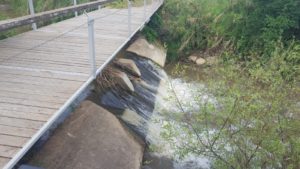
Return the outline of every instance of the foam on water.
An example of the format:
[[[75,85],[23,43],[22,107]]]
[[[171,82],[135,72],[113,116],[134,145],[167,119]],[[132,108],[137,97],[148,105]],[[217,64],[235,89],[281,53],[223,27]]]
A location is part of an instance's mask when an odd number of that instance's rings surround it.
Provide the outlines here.
[[[207,93],[205,85],[194,82],[188,83],[180,79],[164,79],[168,83],[163,83],[159,88],[157,95],[154,112],[151,117],[151,119],[148,123],[149,129],[148,127],[147,139],[151,144],[155,146],[155,156],[162,156],[170,158],[174,160],[173,164],[175,169],[206,169],[210,168],[210,159],[196,155],[190,154],[186,157],[184,159],[180,159],[176,153],[174,147],[179,146],[182,144],[186,143],[186,139],[187,137],[183,134],[185,133],[180,126],[177,121],[170,120],[171,114],[184,113],[199,113],[202,104],[209,103],[216,105],[217,103],[213,96]],[[178,136],[172,142],[166,141],[163,137],[162,139],[161,133],[164,132],[166,126],[171,124],[177,130]],[[175,143],[175,146],[171,145]]]
[[[139,69],[141,70],[142,76],[139,81],[132,81],[136,91],[134,94],[111,90],[103,94],[100,99],[101,101],[101,105],[109,109],[117,110],[121,110],[122,113],[117,113],[118,116],[134,131],[140,135],[151,145],[157,147],[153,153],[159,157],[166,157],[173,160],[173,169],[206,169],[210,168],[210,159],[193,154],[189,154],[186,158],[182,159],[177,155],[174,146],[187,143],[185,134],[180,125],[176,120],[172,120],[172,116],[178,114],[186,114],[199,113],[204,103],[210,103],[216,105],[216,101],[212,95],[207,92],[205,85],[194,82],[186,82],[181,79],[170,79],[165,72],[165,71],[150,61],[132,56],[130,59],[134,60]],[[163,138],[161,134],[163,133],[167,125],[171,125],[176,128],[178,135],[175,140],[169,141]]]

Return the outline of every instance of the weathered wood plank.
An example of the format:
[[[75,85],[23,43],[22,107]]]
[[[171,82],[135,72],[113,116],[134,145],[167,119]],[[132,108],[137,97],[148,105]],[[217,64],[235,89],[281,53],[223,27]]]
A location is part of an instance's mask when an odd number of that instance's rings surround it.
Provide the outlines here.
[[[3,157],[7,158],[11,158],[21,149],[19,148],[8,146],[4,146],[0,145],[0,158]]]
[[[20,95],[21,98],[26,96],[30,99],[32,97],[39,99],[41,97],[47,97],[51,100],[56,100],[56,99],[60,101],[61,102],[65,102],[70,96],[67,94],[58,93],[50,92],[43,92],[28,90],[22,89],[24,90],[16,90],[16,88],[0,88],[0,92],[6,93],[7,92],[18,95]]]
[[[68,94],[70,95],[74,93],[72,92],[80,87],[80,86],[72,88],[71,87],[69,88],[66,86],[63,87],[65,88],[58,88],[54,86],[38,85],[29,83],[25,83],[21,82],[17,83],[13,82],[1,81],[0,86],[2,88],[9,88],[17,90],[31,90],[34,94],[35,92],[40,93],[47,93],[51,92],[56,93]]]
[[[14,67],[22,69],[42,70],[44,71],[55,72],[60,72],[66,74],[73,74],[88,75],[90,71],[90,69],[88,68],[81,68],[74,66],[57,66],[49,64],[45,64],[31,63],[26,64],[10,62],[6,62],[1,64],[0,66],[5,66]]]
[[[0,97],[0,103],[1,103],[18,104],[30,106],[37,106],[51,108],[56,109],[54,108],[59,109],[61,107],[61,103],[46,102],[31,100],[33,99],[25,99],[27,98],[23,99],[17,98],[4,97]]]
[[[3,168],[6,164],[7,163],[9,162],[10,158],[0,157],[0,168]]]
[[[22,112],[26,113],[27,112],[36,113],[47,114],[52,115],[55,111],[56,113],[56,109],[47,108],[43,107],[29,106],[18,104],[2,103],[0,101],[0,110],[9,110]]]
[[[0,116],[0,124],[3,125],[15,127],[19,127],[29,129],[40,129],[44,123],[39,121],[30,120],[20,119],[13,118]]]
[[[8,126],[4,125],[0,125],[0,134],[15,136],[21,137],[25,137],[29,138],[33,136],[37,131],[36,129],[29,129],[18,127]]]
[[[0,116],[5,117],[15,118],[20,119],[31,120],[45,122],[50,118],[50,115],[45,114],[31,113],[18,112],[9,110],[0,110]]]
[[[36,101],[47,102],[54,103],[63,104],[67,98],[67,97],[50,96],[48,95],[38,94],[26,93],[18,91],[11,91],[3,89],[0,89],[0,97],[4,97],[20,99],[26,99]],[[30,94],[30,98],[29,96]]]
[[[69,81],[58,79],[50,79],[42,78],[38,77],[26,76],[15,74],[0,74],[0,83],[1,81],[14,82],[18,82],[16,83],[24,82],[24,83],[26,82],[30,84],[42,85],[49,86],[57,86],[65,88],[75,87],[76,88],[82,84],[82,82],[74,81]]]
[[[0,64],[0,74],[13,74],[18,75],[35,77],[49,79],[56,79],[68,81],[72,81],[83,82],[88,79],[88,74],[74,74],[76,73],[70,74],[65,74],[57,72],[52,72],[48,71],[40,70],[24,69],[16,67],[11,67],[1,66]]]
[[[27,139],[27,138],[12,136],[4,135],[0,134],[0,145],[4,146],[8,146],[21,147],[26,143]]]

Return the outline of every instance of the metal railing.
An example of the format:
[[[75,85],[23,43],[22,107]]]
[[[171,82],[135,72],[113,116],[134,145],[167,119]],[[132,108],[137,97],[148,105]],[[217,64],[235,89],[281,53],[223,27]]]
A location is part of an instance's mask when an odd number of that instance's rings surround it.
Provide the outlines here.
[[[91,77],[96,78],[97,73],[96,70],[97,70],[96,65],[96,53],[95,46],[94,28],[94,24],[95,20],[87,15],[88,19],[88,25],[89,43],[89,53],[91,68]],[[131,36],[133,32],[132,31],[132,4],[131,0],[127,0],[128,12],[128,37],[130,37]],[[145,22],[147,22],[147,20],[151,17],[147,18],[147,0],[144,0],[143,7],[144,11],[144,15],[143,17]],[[161,0],[158,0],[160,4],[157,6],[161,6],[161,4],[165,1]],[[154,0],[151,0],[151,4],[154,4],[153,1]],[[77,0],[73,0],[75,1]]]
[[[95,18],[90,17],[86,12],[83,13],[85,13],[87,17],[88,33],[89,54],[89,59],[91,67],[91,77],[96,78],[96,74],[97,69],[96,62],[96,54],[95,43],[94,26]],[[149,12],[154,9],[153,8],[154,0],[148,0],[143,0],[143,18],[146,23],[150,19],[150,15],[148,19],[147,17],[148,13]],[[133,34],[132,27],[132,2],[131,0],[127,0],[128,20],[128,37],[129,37]],[[28,0],[28,5],[31,18],[36,16],[33,3],[33,0]],[[75,10],[78,5],[76,0],[71,0]],[[32,28],[34,31],[37,30],[37,25],[35,21],[33,24],[32,22]],[[159,6],[165,1],[161,0],[156,0],[156,2],[159,2],[158,6]],[[78,12],[76,9],[74,12],[74,16],[76,17],[78,16]],[[101,5],[99,5],[98,9],[101,9]],[[152,5],[153,6],[149,5],[149,1]],[[113,0],[111,1],[107,1],[110,2],[115,1]],[[148,8],[150,7],[151,9]]]
[[[35,14],[33,2],[33,0],[28,0],[28,4],[30,13],[33,17]],[[36,23],[32,23],[32,29],[35,30],[37,29],[37,27]]]

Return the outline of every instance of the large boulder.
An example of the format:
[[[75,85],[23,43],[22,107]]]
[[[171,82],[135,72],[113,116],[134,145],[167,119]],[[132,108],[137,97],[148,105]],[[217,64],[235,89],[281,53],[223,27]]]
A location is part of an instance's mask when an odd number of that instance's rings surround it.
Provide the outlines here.
[[[120,122],[114,115],[90,101],[84,101],[79,107],[54,133],[54,134],[38,152],[34,154],[33,158],[28,162],[34,166],[38,166],[43,168],[56,169],[136,169],[140,169],[143,156],[144,147],[144,143],[130,133]]]
[[[161,47],[156,46],[147,42],[147,40],[143,38],[139,38],[134,42],[132,43],[126,51],[129,52],[133,53],[139,56],[147,58],[151,60],[156,63],[162,67],[164,67],[166,59],[166,51]]]
[[[133,85],[127,74],[118,69],[115,68],[111,66],[108,66],[97,76],[96,81],[96,89],[102,91],[109,90],[107,89],[116,87],[117,89],[127,91],[133,93],[135,90]]]
[[[117,60],[114,63],[114,64],[123,69],[129,72],[133,75],[139,77],[141,76],[141,72],[140,71],[133,60],[129,59],[125,59],[121,58]]]

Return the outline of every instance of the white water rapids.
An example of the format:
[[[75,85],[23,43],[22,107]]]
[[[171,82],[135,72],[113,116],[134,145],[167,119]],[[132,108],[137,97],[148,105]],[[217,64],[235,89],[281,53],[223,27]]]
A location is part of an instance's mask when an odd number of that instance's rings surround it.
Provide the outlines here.
[[[172,167],[166,167],[160,166],[153,168],[145,163],[147,169],[208,169],[211,165],[210,159],[208,158],[193,154],[189,154],[182,159],[178,155],[175,146],[185,143],[187,138],[184,131],[182,131],[176,120],[172,120],[172,116],[185,113],[188,114],[199,113],[203,104],[208,103],[216,104],[216,101],[212,95],[207,92],[205,85],[195,82],[186,82],[181,79],[173,79],[168,76],[165,71],[150,61],[138,58],[130,58],[134,60],[141,71],[142,75],[141,80],[133,82],[135,89],[134,94],[125,92],[116,91],[113,89],[103,94],[101,98],[101,105],[109,109],[120,110],[122,113],[117,114],[130,128],[144,138],[144,139],[150,146],[148,147],[156,147],[150,153],[159,159],[167,158],[172,163]],[[177,134],[176,139],[171,141],[164,138],[162,135],[166,130],[166,126],[171,125],[177,129]]]

